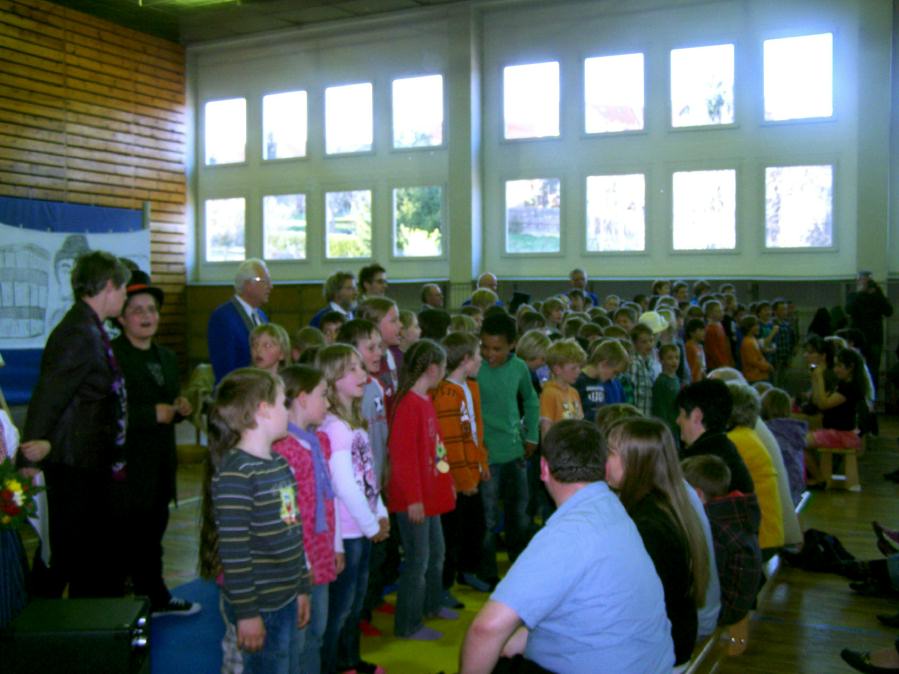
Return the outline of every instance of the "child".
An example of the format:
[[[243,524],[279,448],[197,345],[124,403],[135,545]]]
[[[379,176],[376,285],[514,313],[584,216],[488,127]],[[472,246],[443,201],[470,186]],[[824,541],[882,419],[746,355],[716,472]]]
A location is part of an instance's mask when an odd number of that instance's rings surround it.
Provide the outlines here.
[[[396,405],[391,424],[394,430],[388,442],[392,468],[388,492],[390,511],[396,514],[405,556],[400,575],[394,631],[398,637],[427,641],[438,639],[443,634],[423,625],[424,617],[457,618],[457,613],[441,606],[443,565],[445,550],[443,535],[439,516],[455,508],[453,483],[446,451],[438,432],[437,416],[427,393],[441,381],[445,372],[446,356],[442,346],[430,340],[419,340],[408,352],[401,373]]]
[[[320,329],[323,334],[326,345],[335,343],[337,334],[342,326],[347,321],[347,315],[338,311],[329,311],[323,315],[320,325]]]
[[[528,526],[526,507],[528,500],[525,456],[531,456],[539,438],[539,403],[533,388],[527,366],[522,360],[511,353],[516,341],[516,327],[514,319],[503,311],[485,317],[481,331],[481,350],[484,361],[479,370],[477,379],[481,394],[485,441],[487,448],[491,480],[481,483],[481,492],[484,506],[486,530],[481,561],[481,579],[495,583],[497,577],[495,529],[499,521],[499,500],[503,499],[506,539],[510,561],[514,561],[526,545]],[[520,395],[524,411],[524,428],[522,426],[518,403]]]
[[[294,332],[291,341],[291,352],[292,362],[298,363],[303,353],[307,350],[313,348],[319,348],[326,345],[325,339],[323,333],[317,328],[309,326],[305,326]]]
[[[761,415],[766,425],[775,437],[782,453],[790,487],[791,496],[794,506],[798,504],[806,487],[804,457],[808,425],[805,421],[791,418],[792,400],[787,392],[778,388],[771,388],[761,396]]]
[[[268,371],[277,376],[279,368],[291,363],[291,349],[289,336],[283,327],[273,322],[256,326],[250,334],[250,347],[253,366]]]
[[[398,381],[398,371],[402,364],[403,355],[399,348],[401,326],[398,309],[396,303],[386,297],[369,297],[357,308],[356,317],[367,320],[374,324],[380,334],[384,353],[377,377],[383,389],[388,410],[392,409]]]
[[[624,394],[617,376],[628,369],[629,359],[627,353],[621,343],[613,339],[605,339],[596,343],[591,351],[587,362],[574,384],[580,396],[584,418],[590,421],[594,421],[599,408],[605,405],[624,402]]]
[[[334,581],[344,565],[342,542],[335,522],[335,501],[328,468],[331,451],[327,436],[315,432],[314,428],[321,425],[328,410],[327,385],[319,371],[307,366],[291,365],[282,370],[288,413],[288,434],[274,444],[272,450],[286,459],[295,477],[298,505],[304,533],[304,549],[311,573],[311,609],[309,625],[299,659],[301,672],[319,672],[321,643],[327,625],[329,584]]]
[[[740,329],[743,335],[740,347],[740,358],[743,374],[747,382],[752,383],[762,380],[768,380],[773,368],[763,355],[757,338],[760,330],[759,319],[752,315],[747,315],[740,322]]]
[[[797,343],[796,334],[791,324],[789,316],[789,302],[782,298],[778,298],[773,303],[772,307],[774,316],[772,329],[774,350],[773,357],[775,385],[783,387],[786,375],[796,351]]]
[[[542,314],[546,323],[546,330],[551,335],[555,333],[561,334],[561,327],[565,306],[564,302],[561,299],[553,297],[545,300],[541,308]]]
[[[298,671],[305,626],[309,618],[309,574],[304,554],[302,524],[296,508],[295,480],[285,459],[271,451],[272,443],[286,434],[288,419],[283,385],[277,377],[261,369],[245,368],[230,373],[219,383],[209,418],[210,450],[218,467],[212,481],[212,499],[219,536],[218,549],[224,574],[225,605],[228,622],[236,627],[237,645],[241,650],[244,671],[285,672]]]
[[[483,311],[479,307],[470,305],[460,307],[460,313],[471,317],[475,322],[477,326],[477,330],[480,331],[483,320]]]
[[[410,346],[420,339],[421,335],[421,331],[416,314],[408,310],[399,311],[399,318],[401,326],[399,336],[399,349],[403,354],[408,350]]]
[[[620,307],[613,313],[613,323],[624,329],[629,335],[635,326],[636,318],[633,313],[628,307]]]
[[[646,416],[651,415],[652,401],[652,388],[654,381],[661,369],[654,352],[655,340],[652,330],[648,325],[641,323],[633,328],[630,334],[635,353],[628,372],[633,385],[633,404]]]
[[[535,329],[524,333],[516,344],[515,354],[525,362],[530,372],[531,380],[535,393],[539,396],[542,391],[543,384],[548,380],[551,374],[545,360],[546,352],[552,343],[549,337],[541,330]]]
[[[687,321],[685,328],[685,348],[687,361],[690,371],[691,383],[704,379],[707,373],[706,366],[706,359],[703,344],[705,337],[705,325],[703,320],[698,318],[692,318]]]
[[[334,490],[337,497],[338,518],[345,556],[345,567],[329,588],[329,614],[322,646],[322,671],[330,674],[351,669],[361,672],[374,672],[378,670],[376,665],[362,661],[360,656],[358,623],[367,582],[371,541],[378,542],[388,537],[389,525],[386,510],[382,501],[369,439],[361,413],[361,402],[368,377],[359,354],[351,345],[335,344],[320,350],[317,356],[317,365],[327,382],[330,411],[320,429],[328,438],[332,452],[329,462]]]
[[[446,550],[443,573],[443,588],[448,593],[456,579],[481,591],[489,591],[489,586],[475,576],[479,569],[482,542],[484,534],[484,511],[478,487],[482,479],[489,479],[490,475],[483,435],[484,431],[479,388],[475,379],[482,362],[478,338],[468,333],[451,333],[442,342],[447,354],[447,375],[430,394],[432,398],[456,491],[456,509],[441,515]]]
[[[729,654],[738,655],[745,650],[748,639],[748,613],[755,603],[762,571],[762,562],[758,539],[759,526],[761,517],[757,499],[754,493],[745,494],[739,491],[727,491],[731,480],[731,473],[725,462],[717,456],[706,454],[692,457],[682,461],[684,477],[694,488],[703,503],[711,526],[721,591],[721,608],[718,623],[729,628],[730,640]]]
[[[717,300],[707,300],[704,305],[704,309],[706,321],[706,331],[704,345],[707,363],[707,371],[711,371],[719,367],[734,367],[734,361],[729,338],[722,323],[724,313],[721,303]]]
[[[584,416],[578,392],[573,386],[586,359],[586,354],[574,340],[560,340],[551,345],[546,352],[546,362],[553,376],[544,386],[539,398],[540,408],[541,440],[555,423],[564,419],[582,419]]]
[[[679,445],[680,432],[676,421],[679,411],[676,402],[677,395],[681,387],[677,372],[680,359],[680,353],[678,347],[670,343],[661,345],[659,352],[662,370],[653,385],[652,398],[652,416],[659,418],[666,423],[670,429],[677,445]]]
[[[476,335],[478,331],[478,326],[472,317],[462,314],[456,314],[451,317],[449,328],[449,332],[465,332]]]

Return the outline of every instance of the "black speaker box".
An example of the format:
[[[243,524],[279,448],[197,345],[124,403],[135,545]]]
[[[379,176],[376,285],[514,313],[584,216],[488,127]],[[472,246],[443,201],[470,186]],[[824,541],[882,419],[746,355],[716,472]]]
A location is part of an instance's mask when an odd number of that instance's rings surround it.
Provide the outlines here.
[[[33,673],[48,674],[150,674],[150,646],[149,601],[143,598],[117,598],[113,599],[83,599],[33,600],[0,635],[0,670],[5,674]]]

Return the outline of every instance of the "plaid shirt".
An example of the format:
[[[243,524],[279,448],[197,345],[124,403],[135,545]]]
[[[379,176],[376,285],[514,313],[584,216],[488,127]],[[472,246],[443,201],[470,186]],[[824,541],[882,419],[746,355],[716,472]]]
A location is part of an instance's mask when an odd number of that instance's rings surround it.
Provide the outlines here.
[[[628,373],[633,385],[634,405],[646,416],[652,416],[652,389],[656,378],[662,369],[654,351],[647,356],[634,355]]]
[[[788,364],[791,360],[796,344],[796,336],[789,321],[775,321],[774,324],[779,325],[779,330],[773,339],[773,344],[775,348],[774,359],[774,364],[781,366]]]

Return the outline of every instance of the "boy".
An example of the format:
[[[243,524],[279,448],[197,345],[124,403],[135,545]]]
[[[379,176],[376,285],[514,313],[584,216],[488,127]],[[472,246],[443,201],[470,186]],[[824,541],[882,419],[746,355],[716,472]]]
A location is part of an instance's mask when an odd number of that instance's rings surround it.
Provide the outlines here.
[[[628,372],[633,385],[634,405],[646,416],[651,415],[652,401],[652,388],[655,380],[661,369],[654,352],[655,340],[652,329],[644,323],[639,323],[632,330],[630,334],[635,353]]]
[[[345,315],[337,311],[329,311],[322,316],[320,325],[320,329],[324,336],[326,346],[335,343],[339,331],[341,327],[347,320]]]
[[[704,345],[708,372],[721,367],[734,367],[734,361],[729,338],[722,323],[724,313],[720,300],[707,300],[703,306],[706,320],[706,331]]]
[[[480,484],[484,508],[486,529],[482,551],[481,578],[494,583],[497,578],[495,528],[499,520],[499,500],[502,493],[505,516],[505,528],[509,557],[512,562],[525,547],[528,527],[526,508],[528,500],[525,456],[531,456],[539,438],[539,405],[526,363],[511,353],[516,341],[516,327],[514,319],[505,312],[497,312],[485,317],[481,330],[481,351],[483,358],[477,379],[481,394],[485,441],[488,451],[489,468],[491,479]],[[518,404],[519,395],[524,409],[524,438]]]
[[[579,394],[584,418],[589,421],[595,421],[597,410],[604,405],[624,402],[624,396],[621,384],[616,380],[617,376],[627,370],[629,359],[626,351],[620,342],[614,339],[605,339],[596,343],[591,350],[589,359],[573,385]]]
[[[516,355],[525,362],[529,370],[533,387],[537,396],[541,394],[543,385],[549,378],[551,374],[546,363],[546,353],[552,343],[549,337],[542,330],[534,329],[523,333],[521,337],[516,344]]]
[[[482,363],[478,338],[470,333],[455,332],[448,335],[442,342],[447,354],[446,377],[430,394],[436,413],[457,495],[455,510],[442,514],[441,521],[445,542],[443,586],[451,602],[454,598],[448,594],[457,577],[460,582],[484,592],[489,591],[490,585],[477,578],[481,557],[481,548],[485,529],[483,504],[477,488],[481,481],[490,477],[487,453],[484,443],[484,429],[479,388],[475,379]]]
[[[789,306],[787,301],[781,297],[774,301],[773,306],[774,317],[772,331],[774,335],[773,339],[774,351],[773,357],[774,373],[774,385],[783,388],[786,374],[797,347],[797,340],[789,316]]]
[[[739,654],[745,650],[748,636],[748,613],[754,604],[762,571],[762,563],[758,540],[759,523],[761,517],[757,499],[754,493],[745,494],[737,490],[729,491],[731,473],[725,462],[717,456],[701,455],[683,460],[682,465],[685,478],[694,488],[704,505],[712,531],[717,569],[721,590],[721,607],[718,624],[729,627],[728,631],[731,637],[730,654]]]
[[[575,340],[560,340],[551,345],[546,352],[546,361],[552,374],[551,378],[544,386],[540,396],[540,415],[541,439],[545,436],[553,424],[563,419],[583,419],[583,412],[578,391],[573,386],[586,359],[586,355]]]
[[[621,307],[614,312],[613,319],[614,324],[619,326],[624,329],[627,333],[630,333],[634,327],[636,319],[633,312],[628,307]]]
[[[705,337],[705,325],[703,320],[698,318],[693,318],[687,321],[685,328],[685,349],[687,361],[690,371],[691,382],[699,381],[705,378],[706,374],[706,359],[703,344]]]
[[[664,421],[671,430],[674,438],[679,446],[679,430],[677,424],[678,409],[676,399],[681,387],[680,380],[677,375],[677,371],[680,360],[680,353],[678,347],[674,344],[669,343],[661,345],[659,352],[662,370],[653,384],[652,399],[652,415]]]

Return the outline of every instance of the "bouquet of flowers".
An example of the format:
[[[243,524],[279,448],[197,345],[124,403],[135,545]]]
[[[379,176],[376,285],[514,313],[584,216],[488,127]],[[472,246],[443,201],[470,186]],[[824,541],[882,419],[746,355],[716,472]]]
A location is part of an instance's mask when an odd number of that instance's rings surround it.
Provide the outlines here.
[[[33,485],[31,479],[18,473],[12,459],[5,457],[0,464],[0,530],[16,530],[31,517],[35,515],[36,510],[35,495],[45,488]]]

